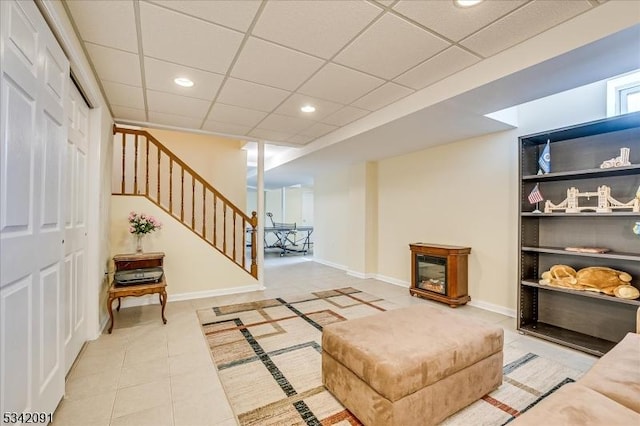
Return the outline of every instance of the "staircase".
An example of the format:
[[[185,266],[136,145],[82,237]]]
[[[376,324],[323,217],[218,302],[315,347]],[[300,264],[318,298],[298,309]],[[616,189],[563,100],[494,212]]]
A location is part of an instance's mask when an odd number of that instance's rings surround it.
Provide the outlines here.
[[[121,154],[121,162],[114,162],[113,168],[112,195],[144,196],[193,232],[213,248],[217,250],[253,277],[257,278],[257,258],[256,245],[257,215],[255,210],[250,217],[242,211],[166,147],[150,134],[143,130],[114,127],[114,158]],[[250,253],[246,253],[247,244],[251,247]]]

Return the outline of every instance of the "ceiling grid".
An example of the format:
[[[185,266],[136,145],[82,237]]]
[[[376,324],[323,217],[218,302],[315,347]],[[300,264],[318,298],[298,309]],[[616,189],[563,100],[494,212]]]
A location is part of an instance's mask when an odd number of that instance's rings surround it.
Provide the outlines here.
[[[339,2],[312,0],[218,1],[210,2],[164,0],[75,0],[66,3],[66,7],[87,53],[116,119],[123,122],[184,128],[250,140],[259,139],[282,145],[302,146],[380,110],[490,57],[600,5],[592,0],[499,0],[485,1],[471,8],[460,8],[452,1],[399,1],[347,0]],[[187,77],[195,82],[192,88],[180,88],[172,82],[175,77]],[[307,103],[316,106],[316,112],[307,114],[299,111]]]

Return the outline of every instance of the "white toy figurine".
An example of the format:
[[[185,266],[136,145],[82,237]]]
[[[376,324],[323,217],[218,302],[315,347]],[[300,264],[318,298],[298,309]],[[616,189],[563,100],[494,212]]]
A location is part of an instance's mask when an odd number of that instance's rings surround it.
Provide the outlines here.
[[[630,166],[631,164],[629,160],[630,148],[624,147],[620,149],[620,156],[604,161],[600,166],[601,169],[609,168],[618,167]]]

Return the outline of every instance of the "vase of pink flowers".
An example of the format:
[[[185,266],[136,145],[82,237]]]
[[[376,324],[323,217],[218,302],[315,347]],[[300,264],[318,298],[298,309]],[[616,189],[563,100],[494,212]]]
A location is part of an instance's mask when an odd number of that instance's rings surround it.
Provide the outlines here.
[[[143,213],[138,213],[131,211],[128,217],[129,225],[129,232],[136,237],[136,253],[143,253],[142,240],[145,235],[161,228],[163,224],[154,217],[154,216]]]

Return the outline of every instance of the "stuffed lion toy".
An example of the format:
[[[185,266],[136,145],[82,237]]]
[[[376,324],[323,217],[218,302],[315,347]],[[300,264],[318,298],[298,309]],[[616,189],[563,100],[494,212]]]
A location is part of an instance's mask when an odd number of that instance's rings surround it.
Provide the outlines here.
[[[635,299],[640,297],[640,291],[635,287],[630,284],[632,278],[630,274],[607,267],[586,267],[578,271],[567,265],[558,264],[551,267],[549,271],[545,271],[541,277],[540,284],[554,287],[565,288],[575,290],[598,292],[626,299]]]

